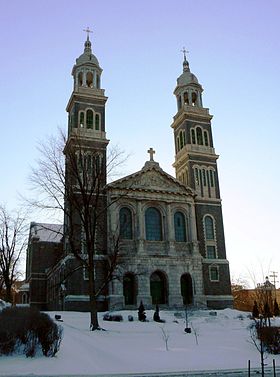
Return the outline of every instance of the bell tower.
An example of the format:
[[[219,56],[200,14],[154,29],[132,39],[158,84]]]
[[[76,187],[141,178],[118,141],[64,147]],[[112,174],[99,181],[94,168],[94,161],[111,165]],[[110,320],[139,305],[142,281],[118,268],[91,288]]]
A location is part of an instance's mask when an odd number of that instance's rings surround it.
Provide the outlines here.
[[[184,48],[183,73],[177,78],[177,85],[174,91],[177,101],[177,112],[173,119],[172,127],[174,132],[175,152],[175,161],[173,165],[176,172],[176,178],[196,192],[195,203],[197,230],[197,238],[199,242],[199,251],[203,258],[203,268],[204,290],[208,307],[230,306],[232,302],[230,283],[229,265],[226,256],[222,212],[217,165],[218,156],[215,152],[212,133],[211,118],[208,108],[203,107],[202,97],[203,89],[197,78],[190,70],[189,63],[186,58],[186,51]]]
[[[90,29],[86,29],[87,34],[87,38],[84,44],[84,52],[78,57],[72,70],[72,74],[74,81],[73,90],[66,109],[68,113],[68,137],[65,149],[67,155],[67,148],[78,139],[87,156],[94,156],[92,163],[97,164],[104,170],[102,173],[103,180],[102,184],[106,184],[106,151],[109,141],[106,137],[105,124],[105,105],[107,100],[104,89],[101,89],[101,80],[102,70],[96,57],[92,52],[91,42],[89,38]]]

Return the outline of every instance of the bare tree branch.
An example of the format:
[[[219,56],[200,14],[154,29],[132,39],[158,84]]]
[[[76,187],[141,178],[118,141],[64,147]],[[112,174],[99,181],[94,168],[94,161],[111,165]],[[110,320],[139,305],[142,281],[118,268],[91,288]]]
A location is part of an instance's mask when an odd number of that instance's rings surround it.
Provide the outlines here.
[[[18,212],[14,213],[9,213],[7,209],[2,205],[0,205],[0,292],[6,301],[11,302],[13,301],[12,292],[15,283],[19,276],[19,272],[18,268],[21,256],[26,246],[25,236],[26,228],[25,217]]]
[[[107,210],[114,202],[107,203],[107,173],[111,174],[124,163],[127,157],[117,148],[112,148],[106,157],[106,145],[97,149],[92,147],[84,135],[83,130],[77,129],[72,131],[68,139],[61,130],[58,137],[52,137],[39,145],[40,158],[37,162],[37,166],[31,170],[30,182],[36,194],[33,198],[27,200],[28,204],[38,209],[45,210],[51,214],[60,212],[64,219],[64,242],[67,253],[74,256],[82,267],[88,271],[88,293],[90,300],[91,321],[90,326],[92,330],[99,328],[97,316],[97,296],[104,294],[108,284],[114,277],[114,272],[120,262],[119,247],[119,240],[117,236],[112,244],[107,245]],[[95,268],[99,259],[105,264],[104,268],[106,272],[102,282],[97,281]]]

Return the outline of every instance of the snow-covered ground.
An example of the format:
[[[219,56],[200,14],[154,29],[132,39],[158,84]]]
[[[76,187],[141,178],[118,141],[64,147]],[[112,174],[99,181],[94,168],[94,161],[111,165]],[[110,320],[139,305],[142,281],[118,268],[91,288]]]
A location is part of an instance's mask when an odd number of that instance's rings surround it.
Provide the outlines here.
[[[102,321],[103,313],[100,313],[100,325],[108,331],[89,332],[89,314],[72,312],[53,312],[49,313],[52,318],[56,314],[61,314],[63,320],[64,336],[59,353],[53,358],[38,356],[32,359],[21,356],[0,357],[0,376],[12,374],[22,376],[26,374],[60,374],[71,375],[84,374],[161,372],[220,369],[246,368],[249,358],[253,367],[260,367],[260,355],[252,343],[248,327],[252,321],[248,317],[248,313],[227,309],[218,311],[216,316],[211,316],[209,310],[200,310],[189,313],[189,325],[192,329],[192,334],[184,333],[185,325],[184,312],[179,312],[183,318],[174,317],[174,311],[160,311],[161,318],[166,320],[166,324],[156,323],[152,320],[154,311],[146,311],[149,322],[142,323],[137,320],[137,311],[123,311],[119,312],[124,318],[124,322],[112,322]],[[276,359],[276,365],[280,366],[280,356],[275,355],[266,357],[265,364],[272,365],[272,359]],[[163,331],[168,337],[168,352],[163,337]],[[128,322],[128,315],[133,315],[134,322]]]

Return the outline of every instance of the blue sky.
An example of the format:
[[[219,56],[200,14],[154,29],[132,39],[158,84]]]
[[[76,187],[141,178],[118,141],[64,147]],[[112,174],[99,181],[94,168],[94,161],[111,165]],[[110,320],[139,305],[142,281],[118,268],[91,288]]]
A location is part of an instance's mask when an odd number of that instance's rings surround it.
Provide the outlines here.
[[[0,4],[0,99],[1,127],[0,170],[1,176],[0,201],[16,208],[18,193],[26,193],[28,174],[38,155],[36,144],[50,134],[55,133],[58,126],[66,128],[67,120],[65,108],[72,90],[71,70],[76,58],[82,53],[85,36],[83,29],[88,26],[94,31],[91,36],[93,48],[103,70],[102,85],[108,97],[106,117],[107,137],[131,155],[122,174],[127,174],[140,169],[148,157],[146,151],[150,146],[156,150],[155,158],[165,170],[173,175],[174,149],[171,123],[176,111],[176,102],[173,93],[177,77],[181,74],[183,57],[180,51],[184,45],[190,51],[188,58],[192,72],[197,76],[204,89],[203,102],[214,117],[212,123],[216,151],[220,156],[219,169],[227,252],[234,279],[254,273],[259,279],[270,270],[280,271],[280,253],[278,240],[280,207],[278,198],[280,191],[279,164],[279,56],[280,52],[279,25],[280,1],[237,0],[233,1],[220,0],[120,1],[85,1],[2,0]]]

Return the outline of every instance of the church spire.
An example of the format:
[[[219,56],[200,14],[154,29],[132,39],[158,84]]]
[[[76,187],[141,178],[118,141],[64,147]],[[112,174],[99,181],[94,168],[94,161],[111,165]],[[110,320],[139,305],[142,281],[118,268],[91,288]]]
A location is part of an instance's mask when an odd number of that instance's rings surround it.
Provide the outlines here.
[[[91,43],[90,39],[89,38],[89,33],[93,33],[93,31],[88,28],[90,27],[88,27],[85,29],[82,30],[87,33],[87,39],[84,44],[84,53],[87,54],[91,55],[92,54]]]
[[[180,51],[183,52],[184,56],[183,67],[183,72],[190,72],[189,63],[186,58],[186,54],[190,52],[186,50],[184,46],[183,49]]]

